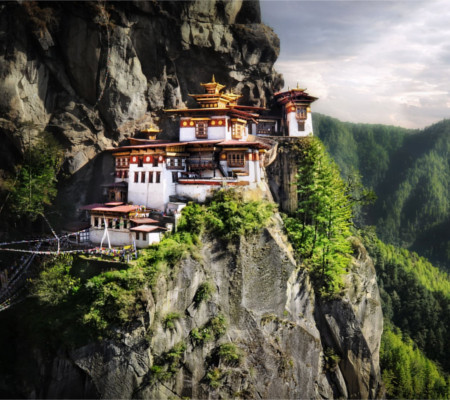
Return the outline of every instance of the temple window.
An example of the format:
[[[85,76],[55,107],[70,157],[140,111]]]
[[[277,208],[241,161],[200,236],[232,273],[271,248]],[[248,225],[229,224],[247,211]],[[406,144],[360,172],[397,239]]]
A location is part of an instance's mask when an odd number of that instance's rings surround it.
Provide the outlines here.
[[[140,240],[140,233],[138,232],[136,232],[136,240]]]
[[[139,176],[138,172],[135,172],[134,177],[134,183],[138,183],[138,176]]]
[[[153,183],[154,179],[153,181],[153,176],[154,174],[151,170],[149,173],[149,183]]]
[[[206,121],[199,121],[196,123],[195,130],[196,138],[207,138],[207,134],[208,122]]]
[[[160,179],[161,173],[162,172],[158,171],[156,173],[156,179],[155,183],[160,183]]]
[[[126,171],[128,170],[124,171],[124,178],[127,179],[128,177],[128,171]]]
[[[143,167],[143,157],[139,157],[138,160],[138,167]]]
[[[229,167],[241,167],[245,166],[245,153],[243,152],[232,152],[227,154],[227,163]]]
[[[146,172],[141,172],[141,183],[145,183],[145,178]]]
[[[145,240],[147,239],[146,235],[147,236],[145,232],[143,232],[142,235],[142,240],[146,241]]]
[[[114,228],[118,230],[119,228],[120,230],[120,221],[118,218],[114,220],[114,226],[115,224]]]
[[[176,183],[177,181],[178,183],[178,172],[172,172],[172,182]]]
[[[306,107],[297,107],[296,110],[296,118],[299,119],[306,119],[307,117],[307,111]]]
[[[153,158],[153,167],[157,167],[158,165],[158,158],[159,157],[155,156]]]
[[[236,123],[234,123],[232,127],[232,138],[235,139],[241,139],[243,135],[244,129],[244,125]]]
[[[127,220],[123,220],[123,227],[124,229],[128,229],[128,221]]]
[[[108,221],[108,228],[111,229],[113,228],[113,220],[111,219],[106,220]]]
[[[94,227],[98,226],[99,225],[98,222],[98,218],[96,217],[94,217]]]
[[[181,169],[182,167],[182,159],[180,158],[168,157],[166,163],[166,168],[169,169]]]
[[[305,122],[303,121],[298,121],[298,129],[296,130],[300,131],[304,131],[305,129]]]

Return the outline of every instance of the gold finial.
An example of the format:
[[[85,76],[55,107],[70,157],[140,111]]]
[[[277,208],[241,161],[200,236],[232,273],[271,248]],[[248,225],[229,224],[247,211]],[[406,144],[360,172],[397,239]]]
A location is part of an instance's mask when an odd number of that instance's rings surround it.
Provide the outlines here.
[[[297,81],[297,89],[300,89],[299,84]]]
[[[212,76],[212,83],[216,83],[214,73]]]

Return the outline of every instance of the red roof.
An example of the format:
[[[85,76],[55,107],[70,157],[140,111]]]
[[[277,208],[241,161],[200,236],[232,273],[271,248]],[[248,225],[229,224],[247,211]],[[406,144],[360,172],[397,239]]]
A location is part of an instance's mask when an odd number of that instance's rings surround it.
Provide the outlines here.
[[[217,144],[221,142],[222,140],[223,139],[214,140],[210,139],[212,140],[199,140],[186,142],[182,142],[183,144],[188,145],[205,144]]]
[[[83,210],[87,210],[101,212],[108,212],[127,213],[135,210],[139,208],[141,206],[133,205],[125,205],[113,206],[107,207],[109,206],[107,205],[112,203],[103,204],[95,203],[97,204],[93,204],[85,206],[81,208]]]
[[[215,144],[220,142],[223,140],[195,140],[197,141],[175,142],[169,142],[154,144],[132,145],[128,146],[124,146],[116,148],[112,148],[106,149],[112,151],[119,151],[129,149],[136,149],[157,148],[170,147],[179,146],[183,146],[197,144]]]
[[[147,225],[141,225],[130,229],[131,231],[146,232],[146,233],[158,230],[166,230],[168,229],[159,226]]]
[[[159,221],[149,218],[134,218],[136,219],[131,219],[131,221],[137,224],[151,224],[158,223]]]
[[[255,141],[247,141],[233,140],[229,140],[227,141],[223,141],[218,145],[221,146],[245,146],[249,147],[266,148],[270,148],[271,146],[267,144],[261,142]]]

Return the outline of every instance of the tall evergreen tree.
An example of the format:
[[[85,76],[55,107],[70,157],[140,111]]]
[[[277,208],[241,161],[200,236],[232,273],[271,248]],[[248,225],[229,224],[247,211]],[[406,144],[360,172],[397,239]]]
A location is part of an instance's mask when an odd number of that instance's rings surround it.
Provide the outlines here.
[[[307,138],[299,162],[296,184],[298,188],[298,209],[294,215],[286,219],[286,226],[298,254],[306,266],[310,268],[313,277],[322,295],[331,295],[337,293],[341,285],[340,277],[348,265],[350,260],[351,246],[347,238],[350,234],[351,216],[352,218],[351,203],[346,192],[346,186],[340,176],[339,170],[336,164],[327,153],[319,139],[315,138]]]
[[[44,213],[44,207],[51,204],[57,193],[56,185],[57,181],[56,176],[60,169],[63,157],[62,151],[54,139],[46,132],[41,132],[36,140],[25,142],[25,146],[22,164],[18,168],[15,178],[11,178],[6,181],[7,201],[8,211],[12,214],[19,217],[24,216],[33,220],[40,214]]]

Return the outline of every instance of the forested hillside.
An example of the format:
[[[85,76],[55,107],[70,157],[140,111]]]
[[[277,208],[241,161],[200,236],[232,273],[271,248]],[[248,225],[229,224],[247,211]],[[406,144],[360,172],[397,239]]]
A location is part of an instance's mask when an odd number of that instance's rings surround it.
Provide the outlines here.
[[[444,120],[421,131],[412,131],[392,126],[345,123],[316,113],[314,119],[315,132],[321,139],[340,167],[344,176],[357,172],[361,174],[363,184],[374,189],[379,198],[368,214],[368,223],[376,225],[378,234],[382,240],[416,251],[441,267],[447,268],[450,254],[450,230],[448,229],[450,221],[450,170],[449,166],[450,142],[450,120]]]
[[[377,198],[376,203],[366,208],[366,216],[357,220],[361,228],[360,235],[375,264],[382,302],[386,328],[382,338],[380,361],[388,398],[448,398],[450,394],[449,372],[450,368],[447,345],[450,341],[449,333],[450,281],[447,273],[450,255],[449,160],[450,136],[450,121],[445,120],[421,131],[413,131],[391,126],[345,123],[326,116],[314,114],[315,134],[320,137],[340,168],[344,177],[350,182],[359,182],[375,191]],[[436,268],[424,256],[428,257],[441,268]],[[366,225],[374,225],[377,233],[371,228]]]

